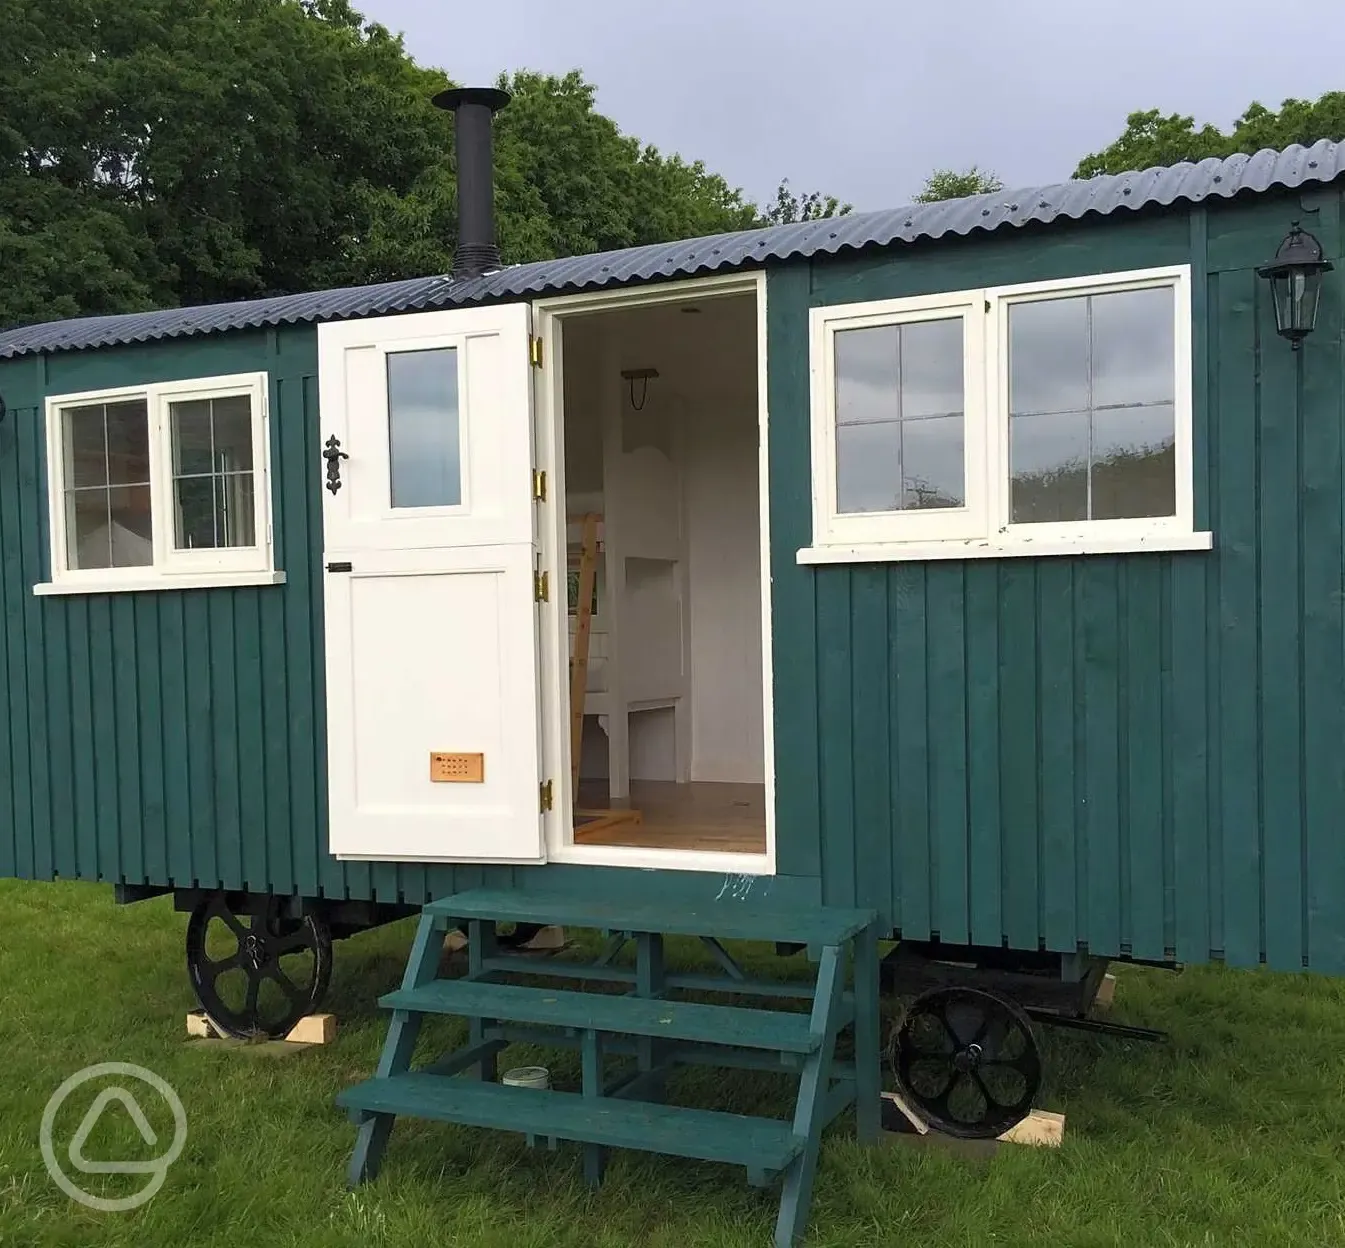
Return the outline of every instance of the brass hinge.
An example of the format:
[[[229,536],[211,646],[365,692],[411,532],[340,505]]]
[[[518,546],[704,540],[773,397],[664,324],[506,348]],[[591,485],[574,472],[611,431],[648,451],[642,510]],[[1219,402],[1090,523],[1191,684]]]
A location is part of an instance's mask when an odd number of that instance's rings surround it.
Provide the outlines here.
[[[541,338],[537,336],[530,336],[529,343],[529,359],[533,367],[540,368],[543,366],[543,343]]]
[[[547,497],[547,473],[543,470],[534,470],[532,474],[532,498],[536,501],[545,501]]]
[[[535,600],[539,602],[549,602],[549,573],[545,570],[534,573]]]
[[[540,784],[540,809],[542,813],[550,812],[553,808],[553,783],[550,779]]]

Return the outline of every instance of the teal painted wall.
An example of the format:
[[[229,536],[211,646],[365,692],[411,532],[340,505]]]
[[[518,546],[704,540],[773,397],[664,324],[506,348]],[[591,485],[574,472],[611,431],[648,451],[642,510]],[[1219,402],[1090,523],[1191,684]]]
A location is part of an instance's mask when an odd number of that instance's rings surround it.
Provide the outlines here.
[[[817,261],[773,271],[768,285],[778,831],[784,871],[822,876],[824,898],[877,906],[909,937],[1070,950],[1082,945],[1099,954],[1345,970],[1345,631],[1342,622],[1342,425],[1345,421],[1345,263],[1331,277],[1316,333],[1297,355],[1275,333],[1266,284],[1254,275],[1297,217],[1341,258],[1341,194],[1320,193],[906,249],[883,257]],[[810,306],[1186,262],[1193,264],[1195,339],[1195,490],[1197,526],[1213,529],[1214,552],[799,568],[793,554],[810,540],[807,313]]]
[[[1315,194],[1028,231],[778,267],[768,278],[770,442],[779,876],[752,884],[751,898],[873,904],[909,937],[1161,957],[1345,970],[1345,624],[1342,615],[1345,387],[1345,262],[1332,277],[1317,332],[1297,357],[1275,336],[1264,285],[1253,274],[1298,215],[1341,257],[1341,195]],[[0,428],[0,875],[208,886],[413,902],[485,881],[704,898],[725,888],[724,876],[572,867],[451,868],[339,863],[326,854],[316,335],[310,326],[0,362],[0,389],[13,410]],[[1196,519],[1216,534],[1213,553],[800,568],[793,557],[811,530],[806,315],[812,305],[1190,261],[1195,272]],[[277,557],[288,583],[276,587],[35,598],[48,566],[42,396],[135,382],[263,369],[270,373]]]

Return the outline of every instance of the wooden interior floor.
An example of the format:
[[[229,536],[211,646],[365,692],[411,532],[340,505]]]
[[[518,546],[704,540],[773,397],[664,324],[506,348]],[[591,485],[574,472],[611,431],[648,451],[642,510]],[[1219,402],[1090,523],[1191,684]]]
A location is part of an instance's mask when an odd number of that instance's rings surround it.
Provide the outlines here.
[[[652,848],[751,853],[766,853],[765,785],[700,782],[682,785],[671,782],[633,781],[630,802],[613,803],[608,799],[605,782],[592,786],[580,783],[580,808],[586,811],[629,806],[642,812],[642,822],[618,824],[586,832],[582,826],[575,828],[576,843],[630,846]]]

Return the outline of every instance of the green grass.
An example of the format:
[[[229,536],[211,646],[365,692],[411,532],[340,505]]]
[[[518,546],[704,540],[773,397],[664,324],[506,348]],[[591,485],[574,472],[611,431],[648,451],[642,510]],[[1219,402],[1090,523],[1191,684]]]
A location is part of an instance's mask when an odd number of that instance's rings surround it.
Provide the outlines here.
[[[371,1073],[386,1027],[373,1001],[397,982],[412,932],[405,923],[339,945],[330,1007],[341,1020],[336,1044],[285,1058],[185,1044],[183,1018],[192,1003],[182,966],[183,919],[162,902],[117,909],[105,887],[0,883],[0,1244],[127,1248],[310,1245],[314,1248],[484,1245],[505,1248],[768,1245],[776,1195],[749,1189],[740,1170],[630,1153],[615,1154],[602,1191],[584,1188],[577,1148],[530,1152],[519,1138],[412,1121],[398,1124],[380,1181],[352,1195],[342,1185],[354,1130],[332,1105],[338,1089]],[[1171,1031],[1171,1044],[1148,1046],[1047,1031],[1043,1036],[1050,1074],[1041,1105],[1067,1114],[1066,1140],[1060,1150],[1005,1148],[989,1163],[900,1143],[861,1150],[844,1120],[828,1135],[814,1200],[810,1245],[1126,1245],[1345,1244],[1345,983],[1304,975],[1274,975],[1197,968],[1178,975],[1122,969],[1114,1017]],[[47,1178],[37,1137],[46,1099],[65,1078],[89,1064],[111,1060],[139,1063],[167,1079],[181,1093],[189,1123],[187,1145],[158,1196],[133,1213],[96,1213],[72,1202]],[[693,1072],[684,1091],[711,1107],[728,1078],[733,1107],[786,1103],[788,1088],[772,1078]],[[128,1120],[108,1113],[86,1149],[88,1156],[159,1154],[164,1145],[146,1150]],[[76,1095],[58,1119],[57,1138],[67,1142],[90,1101]],[[111,1196],[137,1190],[145,1180],[115,1176],[98,1188]],[[140,1098],[156,1130],[172,1128],[151,1097]],[[549,1060],[561,1079],[573,1077],[572,1057]],[[428,1041],[454,1040],[454,1024],[442,1021]]]

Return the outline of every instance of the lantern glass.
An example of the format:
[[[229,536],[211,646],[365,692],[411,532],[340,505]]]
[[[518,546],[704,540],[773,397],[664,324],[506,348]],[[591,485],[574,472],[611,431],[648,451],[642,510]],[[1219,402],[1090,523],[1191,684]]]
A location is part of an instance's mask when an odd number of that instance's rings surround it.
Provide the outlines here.
[[[1314,235],[1304,232],[1296,221],[1277,251],[1274,261],[1258,270],[1260,275],[1269,280],[1278,333],[1291,341],[1295,350],[1314,328],[1318,311],[1324,273],[1332,271],[1333,265],[1324,258],[1320,244]]]
[[[1274,274],[1271,281],[1277,331],[1287,338],[1300,339],[1310,333],[1316,322],[1321,290],[1321,272],[1301,269],[1294,269]]]

